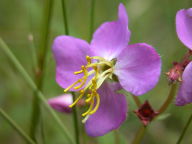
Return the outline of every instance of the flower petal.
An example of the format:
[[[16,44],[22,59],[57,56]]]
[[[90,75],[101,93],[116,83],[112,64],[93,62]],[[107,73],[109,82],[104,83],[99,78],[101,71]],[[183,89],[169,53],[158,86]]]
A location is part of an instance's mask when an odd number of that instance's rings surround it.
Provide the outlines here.
[[[121,89],[121,86],[117,83],[104,83],[100,89],[98,91],[100,95],[101,100],[99,101],[101,102],[99,108],[96,113],[90,116],[86,122],[85,127],[88,134],[88,135],[93,136],[101,136],[111,131],[112,130],[117,129],[120,125],[126,118],[127,114],[127,108],[126,99],[124,95],[115,92],[120,89]]]
[[[86,41],[69,36],[58,36],[54,41],[52,48],[55,60],[56,60],[56,80],[57,82],[61,87],[66,88],[73,83],[82,76],[82,74],[76,75],[74,75],[74,72],[77,71],[81,70],[81,66],[86,64],[86,56],[88,55],[89,45]]]
[[[72,110],[69,106],[70,105],[73,103],[73,99],[71,94],[66,94],[52,98],[48,100],[48,104],[54,109],[60,112],[70,113]]]
[[[176,28],[177,34],[182,43],[190,49],[192,50],[192,8],[186,10],[185,9],[179,10],[176,15]]]
[[[107,22],[101,25],[96,31],[93,36],[93,40],[91,42],[91,49],[95,55],[96,56],[100,56],[106,58],[104,59],[110,60],[116,57],[122,50],[127,44],[129,40],[130,36],[130,32],[128,28],[128,17],[126,11],[126,10],[123,4],[121,4],[119,5],[118,16],[118,20],[116,21],[111,22]]]
[[[160,57],[153,47],[144,43],[136,43],[138,44],[128,45],[122,52],[118,57],[117,60],[114,73],[118,76],[120,83],[124,89],[130,92],[135,95],[141,95],[152,89],[157,83],[159,79],[161,68],[161,61]]]
[[[189,103],[192,103],[192,87],[191,89],[192,81],[192,62],[190,62],[185,69],[182,76],[182,81],[179,89],[178,92],[176,99],[176,105],[178,106],[182,106]]]

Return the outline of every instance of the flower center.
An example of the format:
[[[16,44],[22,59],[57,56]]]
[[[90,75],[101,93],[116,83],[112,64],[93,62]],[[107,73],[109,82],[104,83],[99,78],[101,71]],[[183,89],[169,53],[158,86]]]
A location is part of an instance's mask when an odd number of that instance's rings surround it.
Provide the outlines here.
[[[96,56],[92,57],[86,56],[86,58],[87,64],[81,66],[81,70],[73,73],[76,75],[83,73],[85,75],[83,76],[71,85],[64,90],[64,92],[66,92],[70,89],[72,88],[76,90],[79,90],[80,94],[79,97],[68,107],[73,107],[79,100],[83,98],[83,96],[86,96],[85,102],[90,105],[87,111],[82,114],[82,116],[88,116],[95,113],[98,109],[100,104],[100,96],[98,92],[97,91],[98,89],[107,78],[108,78],[112,79],[113,73],[113,67],[115,64],[115,60],[108,61],[101,57]],[[91,75],[93,75],[91,79],[88,82],[88,77],[89,79]]]

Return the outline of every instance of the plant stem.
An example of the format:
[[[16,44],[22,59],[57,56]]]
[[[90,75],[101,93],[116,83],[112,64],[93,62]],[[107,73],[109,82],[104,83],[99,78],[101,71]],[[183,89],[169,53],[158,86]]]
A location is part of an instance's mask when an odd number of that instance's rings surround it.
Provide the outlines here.
[[[75,134],[75,138],[76,144],[80,144],[79,130],[78,117],[77,113],[77,109],[76,104],[73,108],[73,118],[74,126]],[[61,0],[62,3],[63,15],[64,24],[65,32],[66,35],[69,35],[69,32],[67,18],[67,11],[65,3],[65,0]],[[76,93],[72,92],[73,97],[73,101],[75,101],[75,94]]]
[[[77,113],[77,109],[76,104],[73,108],[73,118],[74,124],[75,134],[76,144],[80,144],[79,130],[78,117]],[[72,93],[73,97],[73,101],[75,101],[75,95],[73,91]]]
[[[140,144],[144,136],[145,132],[147,128],[146,127],[142,125],[137,132],[135,137],[132,143],[133,144]]]
[[[137,98],[139,97],[132,94],[133,99],[135,103],[137,106],[138,107],[142,106],[141,105],[141,102],[139,98]]]
[[[30,144],[36,144],[22,129],[18,126],[16,122],[9,117],[9,114],[8,116],[4,110],[0,108],[0,115],[14,128],[22,138],[26,140],[26,142],[28,142]]]
[[[49,105],[47,102],[46,98],[45,97],[41,91],[40,92],[34,82],[25,70],[18,60],[13,54],[8,47],[0,37],[0,46],[2,49],[13,63],[17,69],[21,74],[32,89],[33,90],[37,92],[37,95],[38,97],[41,101],[45,107],[47,109],[54,119],[64,133],[66,137],[71,144],[74,144],[74,142],[71,136],[68,131],[68,129],[64,126],[62,122],[51,107]]]
[[[176,144],[180,144],[183,138],[186,133],[186,132],[189,127],[192,120],[192,114],[191,114],[182,132]]]
[[[65,0],[61,0],[62,4],[63,13],[63,17],[65,30],[65,34],[68,35],[69,35],[69,31],[67,19],[67,11],[65,5]]]
[[[114,139],[115,143],[115,144],[119,144],[120,142],[120,140],[118,130],[114,130],[114,137],[115,141]]]
[[[39,48],[40,52],[39,50],[38,61],[38,65],[36,69],[35,78],[36,85],[38,90],[42,91],[43,81],[43,76],[46,54],[47,54],[48,40],[49,31],[51,15],[52,11],[53,1],[51,0],[46,0],[45,3],[43,18],[44,18],[42,24],[41,38]],[[30,134],[31,138],[35,140],[36,142],[36,138],[35,136],[37,132],[38,124],[39,126],[41,112],[40,107],[40,103],[39,99],[37,95],[37,91],[34,91],[33,104],[33,109],[31,119],[31,123]]]
[[[163,113],[168,107],[172,101],[175,95],[177,87],[177,84],[172,84],[170,89],[169,94],[167,97],[167,98],[163,104],[158,111],[159,113]]]
[[[94,29],[94,16],[95,4],[95,0],[91,0],[91,5],[90,18],[90,35],[89,40],[91,40]]]

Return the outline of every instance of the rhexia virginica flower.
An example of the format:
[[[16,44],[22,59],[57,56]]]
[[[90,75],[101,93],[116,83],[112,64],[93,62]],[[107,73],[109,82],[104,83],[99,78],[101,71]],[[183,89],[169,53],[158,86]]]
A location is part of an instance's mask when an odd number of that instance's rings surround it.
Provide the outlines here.
[[[120,3],[118,13],[118,21],[108,22],[101,25],[96,31],[90,44],[83,40],[69,36],[59,36],[54,40],[53,49],[54,57],[56,61],[56,81],[61,87],[65,89],[64,92],[71,91],[78,91],[81,95],[69,106],[72,107],[81,99],[85,97],[89,107],[87,111],[83,113],[86,131],[91,136],[100,136],[114,129],[117,129],[126,118],[127,110],[127,105],[125,96],[115,91],[122,89],[122,88],[135,95],[141,95],[152,89],[157,83],[160,75],[161,67],[161,62],[160,57],[152,46],[144,43],[140,43],[129,45],[128,44],[130,37],[130,31],[128,28],[128,18],[125,7]]]
[[[48,100],[48,104],[54,109],[60,112],[70,113],[72,110],[69,106],[70,105],[73,103],[73,98],[71,94],[63,94],[65,95],[56,96],[58,97],[51,98]]]
[[[192,8],[188,8],[190,9],[183,9],[178,11],[176,15],[176,27],[177,35],[180,40],[186,47],[190,49],[190,50],[189,54],[191,55],[192,54],[191,49],[192,51]],[[176,99],[176,105],[181,106],[192,102],[192,87],[191,89],[192,81],[192,62],[189,61],[182,74],[182,81],[180,86],[178,92]]]

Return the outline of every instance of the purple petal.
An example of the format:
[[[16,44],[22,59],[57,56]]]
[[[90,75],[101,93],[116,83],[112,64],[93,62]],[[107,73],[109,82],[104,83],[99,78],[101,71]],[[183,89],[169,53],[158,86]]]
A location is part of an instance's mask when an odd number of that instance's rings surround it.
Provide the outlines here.
[[[110,60],[116,57],[122,50],[127,44],[129,40],[130,36],[130,32],[128,28],[128,17],[126,11],[126,10],[123,4],[121,4],[119,5],[118,16],[118,20],[116,21],[111,22],[107,22],[101,25],[96,31],[93,36],[93,40],[91,42],[91,49],[93,52],[95,56],[99,56],[103,57],[108,60]]]
[[[176,105],[178,106],[182,106],[184,105],[192,102],[192,90],[191,86],[192,84],[192,62],[190,62],[185,69],[182,76],[182,81],[179,89],[178,92],[176,99]]]
[[[70,113],[72,110],[69,106],[70,105],[73,103],[73,99],[71,94],[66,94],[52,98],[48,100],[48,104],[54,109],[60,112]]]
[[[87,131],[88,135],[93,136],[101,136],[111,131],[112,130],[117,129],[123,121],[125,121],[127,114],[127,105],[125,96],[121,94],[116,93],[117,90],[121,89],[120,85],[117,83],[104,83],[100,89],[98,91],[100,95],[101,101],[98,111],[94,114],[90,116],[86,122],[85,126]]]
[[[141,95],[152,89],[157,83],[159,79],[160,75],[161,67],[161,61],[160,57],[153,47],[144,43],[137,43],[139,44],[128,45],[127,48],[122,51],[122,53],[118,56],[117,61],[114,72],[118,77],[120,83],[124,89],[130,92],[135,95]]]
[[[77,71],[81,70],[81,66],[86,64],[86,56],[88,55],[89,45],[86,41],[72,37],[68,36],[58,36],[54,41],[52,49],[53,49],[54,59],[55,57],[56,63],[56,80],[59,85],[64,88],[66,88],[73,83],[82,76],[82,74],[78,75],[74,75],[74,72]]]
[[[176,28],[177,34],[182,43],[190,49],[192,50],[192,8],[186,10],[185,9],[179,10],[176,15]]]

